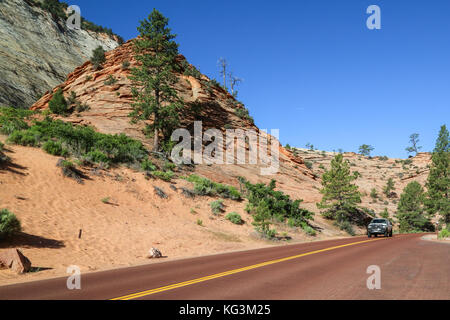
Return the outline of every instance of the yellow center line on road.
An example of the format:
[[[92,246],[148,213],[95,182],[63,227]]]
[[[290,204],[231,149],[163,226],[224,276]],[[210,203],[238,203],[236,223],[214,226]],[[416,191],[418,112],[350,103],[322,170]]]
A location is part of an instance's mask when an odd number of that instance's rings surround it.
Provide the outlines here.
[[[254,269],[295,259],[302,257],[319,253],[333,250],[354,245],[377,241],[386,239],[388,238],[381,238],[377,239],[355,242],[351,243],[327,248],[309,252],[297,255],[265,262],[245,267],[211,275],[204,277],[191,280],[166,286],[161,287],[116,298],[110,300],[129,300],[138,298],[182,287],[214,279],[219,278],[238,273]]]

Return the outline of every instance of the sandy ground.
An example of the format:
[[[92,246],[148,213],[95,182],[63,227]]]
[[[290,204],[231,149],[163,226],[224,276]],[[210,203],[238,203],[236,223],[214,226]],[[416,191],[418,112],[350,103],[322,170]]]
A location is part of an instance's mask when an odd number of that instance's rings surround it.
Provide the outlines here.
[[[181,194],[181,190],[172,190],[171,184],[157,180],[146,180],[144,174],[125,168],[111,169],[96,175],[87,168],[83,171],[88,177],[83,184],[78,184],[75,180],[64,177],[56,165],[58,158],[47,154],[40,149],[8,145],[5,152],[12,160],[10,165],[0,168],[0,208],[6,208],[16,214],[23,226],[23,232],[12,241],[0,243],[0,249],[19,248],[32,262],[34,272],[23,275],[17,275],[8,270],[0,270],[0,285],[65,275],[68,266],[77,265],[85,272],[149,263],[147,256],[150,247],[158,247],[168,259],[174,259],[299,242],[346,236],[339,232],[324,232],[313,238],[301,232],[284,226],[275,226],[280,233],[287,232],[293,240],[281,242],[268,242],[255,237],[250,216],[244,212],[245,203],[225,199],[226,213],[237,211],[245,221],[245,225],[234,225],[222,216],[214,216],[208,204],[215,199],[208,197],[187,198]],[[177,178],[172,184],[178,188],[182,186],[193,187],[190,183]],[[168,195],[168,199],[162,199],[155,193],[154,186],[159,187]],[[327,224],[318,217],[318,224],[323,228],[327,228]],[[202,226],[198,225],[197,220],[202,220]],[[80,229],[83,237],[78,238]],[[108,203],[102,202],[107,197]]]

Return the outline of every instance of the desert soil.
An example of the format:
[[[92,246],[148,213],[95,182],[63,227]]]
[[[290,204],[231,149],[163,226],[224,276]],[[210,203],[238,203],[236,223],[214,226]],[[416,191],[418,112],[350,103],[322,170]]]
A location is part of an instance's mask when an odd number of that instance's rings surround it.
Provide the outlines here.
[[[143,173],[123,167],[95,173],[85,168],[84,173],[87,177],[82,184],[63,176],[60,168],[56,167],[58,157],[51,156],[40,149],[18,146],[7,145],[5,153],[12,159],[11,164],[0,169],[0,207],[12,211],[21,220],[23,232],[12,240],[0,243],[0,249],[19,248],[32,262],[34,272],[19,276],[8,270],[0,270],[0,285],[66,275],[66,268],[71,265],[79,266],[82,272],[88,272],[155,262],[146,258],[150,247],[158,247],[167,258],[162,260],[174,259],[299,242],[342,237],[346,234],[336,231],[317,214],[315,225],[326,231],[312,238],[303,232],[283,226],[275,226],[280,233],[287,232],[293,239],[289,241],[270,242],[259,239],[254,234],[251,217],[244,211],[245,203],[225,199],[225,213],[220,216],[213,216],[209,204],[216,198],[206,197],[186,198],[179,188],[183,186],[192,188],[191,184],[181,178],[169,183],[158,180],[146,180]],[[224,214],[237,211],[246,222],[242,225],[235,225],[225,219]],[[154,186],[161,188],[167,195],[169,199],[161,199],[154,190]],[[77,238],[81,229],[82,233],[81,239]],[[176,191],[171,188],[171,184],[178,188]],[[202,220],[202,226],[198,225],[197,220]]]

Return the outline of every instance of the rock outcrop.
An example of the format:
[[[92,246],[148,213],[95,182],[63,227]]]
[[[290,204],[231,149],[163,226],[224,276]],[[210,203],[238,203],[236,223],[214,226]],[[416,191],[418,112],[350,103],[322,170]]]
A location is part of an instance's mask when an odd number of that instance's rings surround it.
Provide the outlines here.
[[[55,21],[49,13],[38,7],[29,5],[25,0],[0,0],[0,105],[5,105],[23,108],[29,107],[48,90],[65,80],[66,75],[89,58],[92,52],[97,46],[101,46],[106,50],[110,50],[118,46],[117,40],[107,35],[83,30],[69,30],[62,21]]]
[[[29,259],[22,254],[22,252],[17,249],[10,249],[0,253],[0,269],[4,268],[8,268],[17,273],[20,274],[28,272],[31,268],[31,263]]]
[[[143,132],[146,123],[131,124],[129,115],[132,110],[132,103],[131,82],[128,78],[130,71],[137,64],[134,58],[133,39],[105,54],[106,61],[100,70],[94,70],[92,63],[88,61],[81,65],[68,75],[66,80],[44,95],[30,108],[34,110],[46,110],[54,93],[60,88],[67,98],[74,92],[77,101],[89,107],[85,110],[60,119],[79,125],[88,125],[103,133],[114,134],[124,133],[129,136],[142,141],[147,147],[151,148],[152,141],[145,136]],[[235,128],[250,129],[260,132],[250,118],[239,116],[245,107],[228,92],[221,87],[216,85],[206,76],[201,74],[194,77],[186,74],[183,70],[189,64],[183,55],[177,57],[181,72],[177,72],[178,81],[173,85],[179,96],[184,102],[184,107],[180,115],[181,127],[186,128],[192,133],[194,121],[202,121],[203,130],[214,128],[221,129],[225,134],[226,129]],[[275,177],[271,176],[261,177],[259,166],[228,165],[198,166],[199,173],[219,182],[236,184],[236,176],[247,176],[251,182],[262,182],[269,183],[271,178],[275,178],[283,183],[284,179],[281,174],[289,175],[288,180],[296,179],[295,184],[299,181],[316,179],[314,174],[306,168],[302,159],[291,154],[280,145],[280,176]],[[293,184],[290,189],[296,193],[303,188]],[[306,188],[313,192],[311,184],[305,184]]]

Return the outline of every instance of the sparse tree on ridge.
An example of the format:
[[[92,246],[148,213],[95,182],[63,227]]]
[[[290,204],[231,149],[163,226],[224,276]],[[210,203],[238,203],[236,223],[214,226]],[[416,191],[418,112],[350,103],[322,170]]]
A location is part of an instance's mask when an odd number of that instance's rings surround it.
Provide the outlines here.
[[[230,87],[232,96],[236,98],[238,93],[235,89],[237,85],[241,82],[242,82],[242,79],[239,78],[234,76],[232,72],[229,73]]]
[[[179,121],[178,111],[181,107],[181,101],[172,85],[176,83],[177,78],[173,71],[176,66],[175,59],[178,54],[178,44],[174,41],[175,35],[171,33],[171,29],[168,26],[168,19],[155,9],[154,9],[147,19],[141,22],[138,28],[140,35],[134,42],[135,56],[139,66],[131,69],[130,81],[132,81],[133,111],[130,115],[134,121],[143,120],[153,120],[148,129],[153,132],[154,143],[153,144],[154,151],[158,151],[160,147],[160,135],[161,133],[165,142],[168,139],[173,129],[178,125]]]
[[[359,149],[360,154],[364,155],[362,156],[366,156],[370,157],[370,153],[374,150],[374,147],[371,146],[366,144],[364,144],[360,146]]]
[[[419,135],[418,133],[414,133],[410,135],[410,140],[411,146],[407,147],[406,150],[409,153],[415,153],[416,156],[418,154],[420,149],[423,147],[418,145],[419,141]]]
[[[220,68],[219,74],[223,77],[223,86],[226,91],[227,89],[227,80],[226,82],[227,74],[227,70],[228,64],[226,60],[227,59],[225,59],[221,57],[218,61],[218,64]]]
[[[440,130],[436,145],[432,155],[432,161],[430,170],[426,185],[427,189],[427,196],[425,202],[427,210],[431,215],[439,214],[448,227],[450,222],[450,200],[449,196],[450,180],[450,149],[449,132],[444,124]]]

